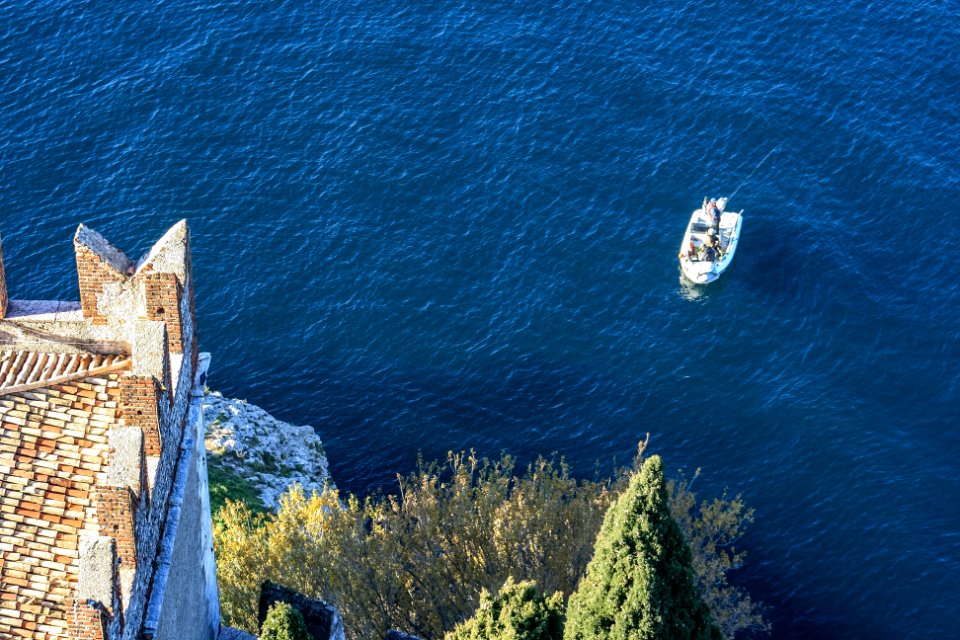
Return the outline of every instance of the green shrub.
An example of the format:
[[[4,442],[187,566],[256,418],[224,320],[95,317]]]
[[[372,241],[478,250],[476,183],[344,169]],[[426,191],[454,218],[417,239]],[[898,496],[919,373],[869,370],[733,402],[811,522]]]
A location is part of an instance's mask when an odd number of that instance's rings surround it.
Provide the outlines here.
[[[335,488],[308,497],[296,486],[282,497],[278,512],[262,518],[243,505],[228,502],[214,528],[222,614],[225,624],[247,630],[255,628],[257,593],[263,580],[275,580],[310,597],[328,601],[341,611],[347,637],[353,640],[382,637],[392,628],[424,638],[439,638],[475,612],[483,589],[494,593],[511,575],[518,580],[533,580],[546,592],[571,593],[590,558],[592,540],[612,497],[612,481],[576,481],[564,463],[539,459],[521,474],[515,473],[512,459],[506,456],[495,462],[469,454],[451,454],[446,465],[422,465],[417,473],[400,479],[400,495],[359,499],[353,496],[342,497]]]
[[[461,624],[445,636],[445,640],[563,640],[563,596],[558,591],[547,599],[538,594],[534,583],[530,581],[516,583],[509,577],[495,598],[485,591],[481,594],[480,605],[472,618]]]
[[[278,602],[271,606],[265,619],[258,640],[312,640],[301,613],[286,603]]]

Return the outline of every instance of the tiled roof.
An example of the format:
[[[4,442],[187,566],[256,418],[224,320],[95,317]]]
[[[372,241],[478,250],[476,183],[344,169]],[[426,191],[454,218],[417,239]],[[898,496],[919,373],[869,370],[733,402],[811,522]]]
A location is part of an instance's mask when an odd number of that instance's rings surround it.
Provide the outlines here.
[[[0,638],[50,639],[67,637],[73,613],[72,598],[78,577],[80,538],[99,535],[93,487],[106,471],[109,450],[108,433],[118,422],[119,371],[105,374],[31,390],[10,392],[8,386],[0,398]],[[28,365],[31,357],[13,356],[9,360],[4,353],[5,383],[17,369],[7,363],[20,361],[20,373],[30,368],[30,373],[12,378],[21,385],[49,376],[52,380],[67,375],[82,375],[82,364],[68,365],[47,354],[34,354],[48,363]],[[124,360],[90,359],[86,371],[122,364]]]
[[[49,386],[129,368],[130,357],[126,355],[83,353],[46,353],[20,350],[0,352],[0,395]]]

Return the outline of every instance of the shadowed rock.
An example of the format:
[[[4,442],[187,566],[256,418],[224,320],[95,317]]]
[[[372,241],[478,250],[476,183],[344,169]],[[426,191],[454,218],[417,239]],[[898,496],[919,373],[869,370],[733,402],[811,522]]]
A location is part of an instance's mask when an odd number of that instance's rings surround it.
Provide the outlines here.
[[[344,640],[344,634],[342,621],[338,612],[334,607],[320,600],[309,598],[300,593],[266,580],[261,586],[260,596],[258,606],[258,626],[262,626],[270,607],[279,602],[285,603],[296,609],[303,617],[308,631],[314,640]]]

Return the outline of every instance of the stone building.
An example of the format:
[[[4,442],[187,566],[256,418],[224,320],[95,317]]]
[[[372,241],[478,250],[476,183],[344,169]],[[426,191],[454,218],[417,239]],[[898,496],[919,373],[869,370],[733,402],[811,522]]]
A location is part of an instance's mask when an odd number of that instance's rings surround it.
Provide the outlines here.
[[[219,615],[200,405],[207,358],[198,356],[188,228],[182,221],[169,230],[148,253],[135,263],[94,231],[81,225],[74,238],[80,302],[8,300],[0,247],[0,638],[115,640],[216,638]]]

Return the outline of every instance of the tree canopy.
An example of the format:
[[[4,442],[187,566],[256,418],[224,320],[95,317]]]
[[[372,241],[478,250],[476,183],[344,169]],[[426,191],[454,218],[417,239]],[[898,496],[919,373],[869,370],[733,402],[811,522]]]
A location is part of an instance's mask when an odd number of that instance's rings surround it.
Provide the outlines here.
[[[634,467],[600,480],[576,480],[562,460],[540,459],[520,471],[508,455],[492,461],[463,453],[449,455],[445,464],[422,464],[416,472],[399,479],[399,495],[366,497],[344,496],[332,489],[308,496],[296,486],[287,491],[276,514],[257,514],[241,503],[227,502],[213,526],[223,623],[257,633],[256,609],[260,584],[268,579],[339,608],[349,640],[383,637],[389,628],[427,638],[440,638],[476,613],[484,591],[495,594],[510,577],[518,582],[533,581],[539,593],[571,595],[585,572],[607,509],[639,476],[641,456]],[[743,628],[767,628],[756,607],[743,592],[726,584],[727,571],[741,566],[743,555],[731,547],[753,515],[738,497],[700,504],[687,481],[674,482],[669,503],[691,544],[695,576],[727,639]]]
[[[625,640],[629,639],[670,640],[708,640],[721,638],[721,632],[712,622],[708,608],[699,594],[692,568],[692,558],[681,530],[671,514],[662,462],[658,456],[650,456],[631,479],[626,489],[607,512],[594,546],[594,555],[576,592],[568,600],[565,640]]]
[[[348,638],[380,638],[391,628],[426,638],[440,638],[475,612],[483,589],[493,593],[511,576],[518,580],[532,580],[545,592],[571,593],[590,558],[592,539],[613,496],[613,480],[577,481],[564,463],[541,458],[518,474],[510,457],[492,461],[465,454],[451,454],[446,465],[424,464],[417,473],[400,479],[400,495],[360,499],[330,490],[307,497],[297,486],[284,495],[276,515],[256,515],[242,504],[230,503],[223,509],[214,530],[223,617],[228,625],[255,630],[255,608],[260,582],[270,580],[332,604],[340,610]]]

